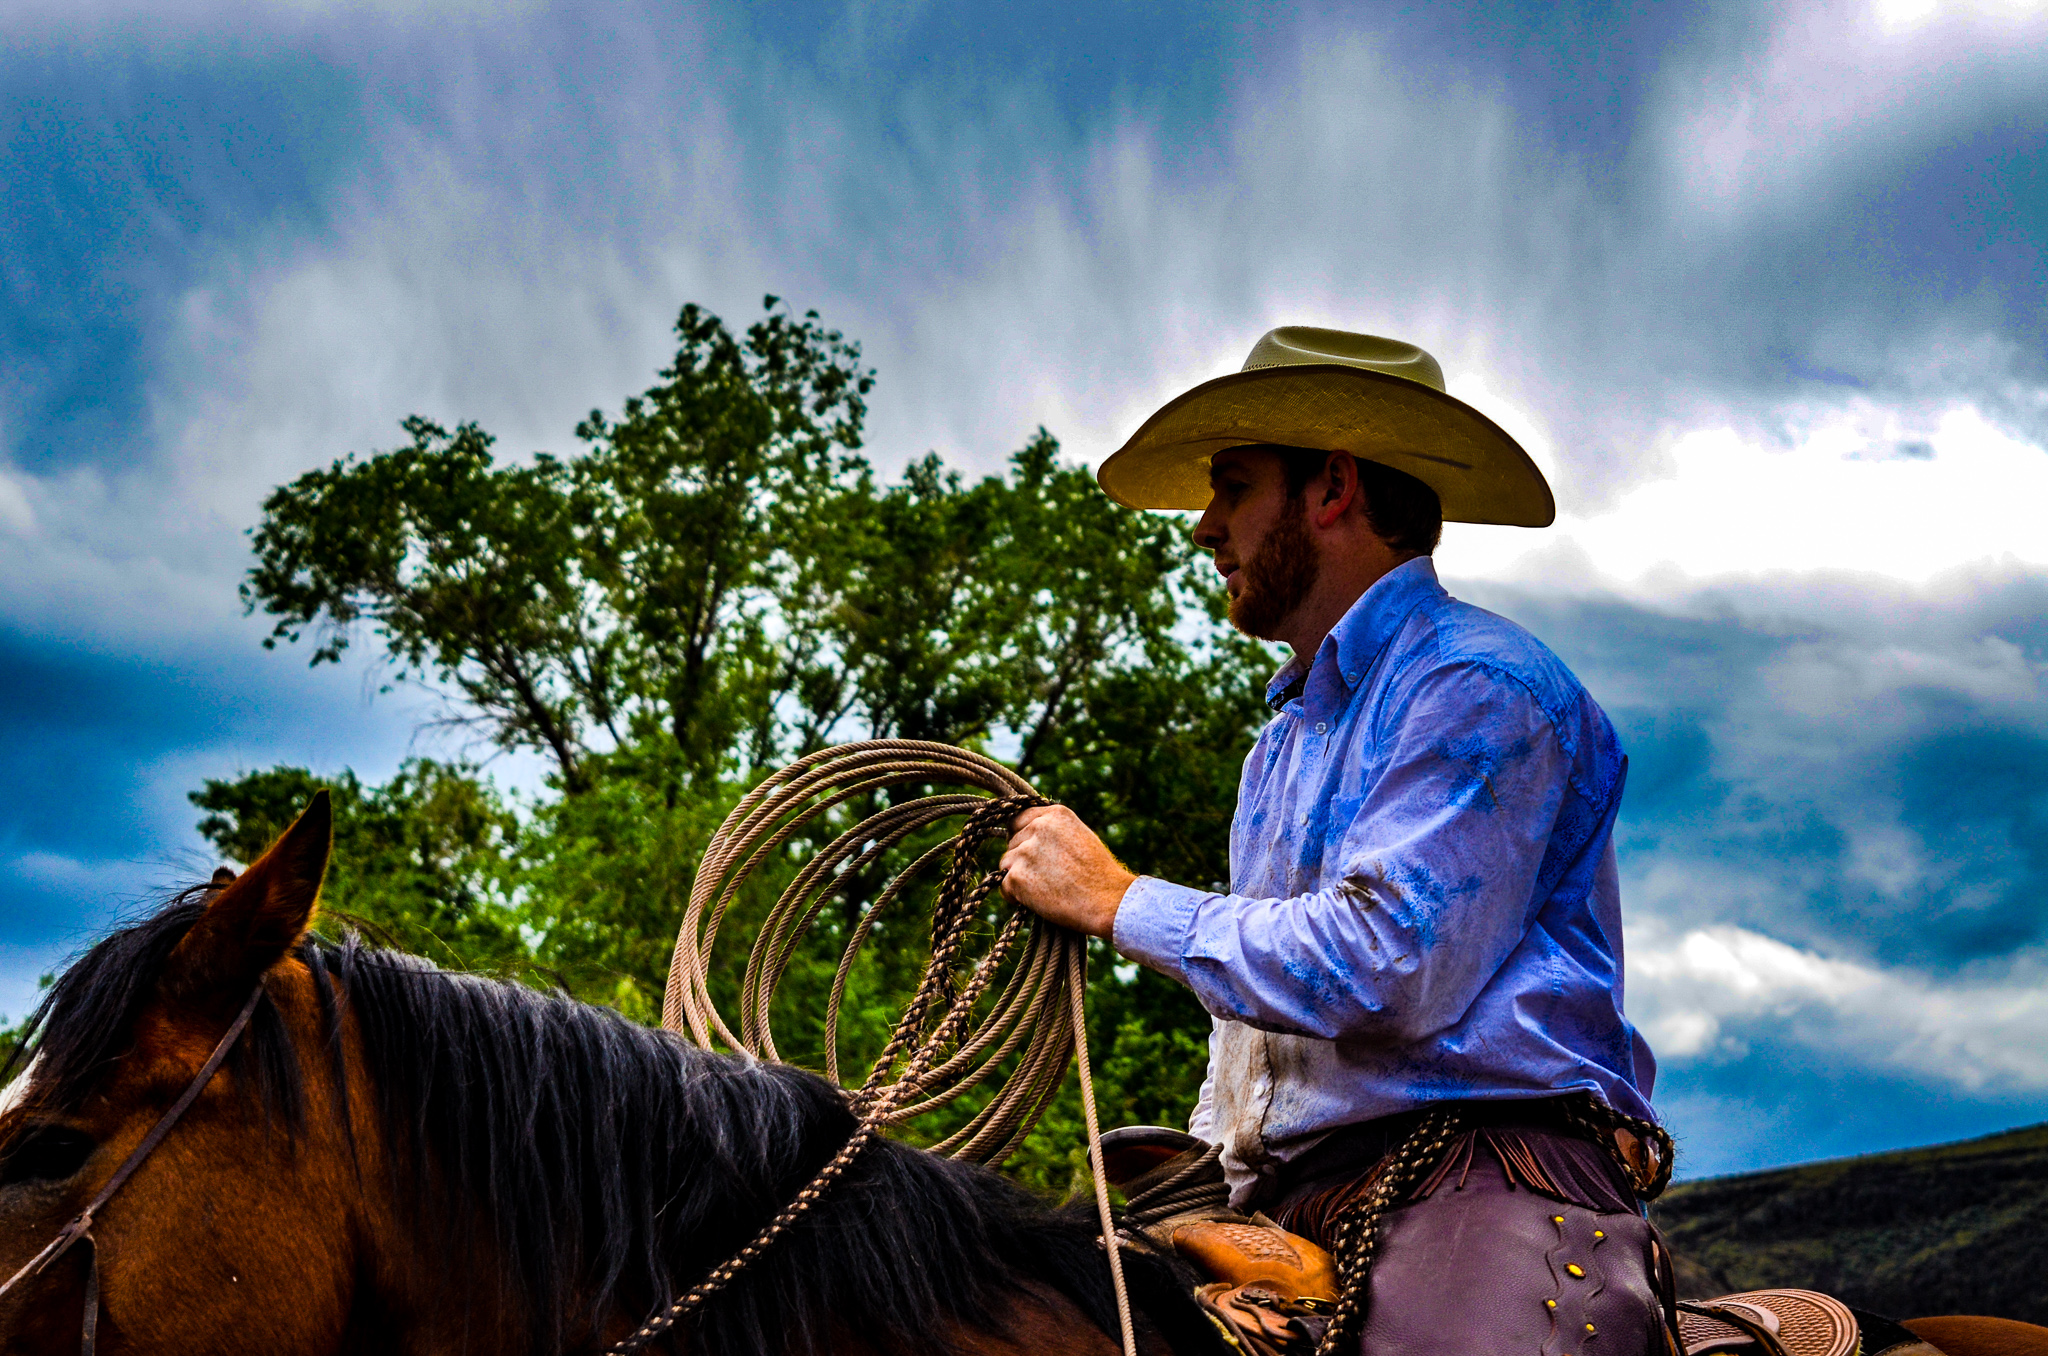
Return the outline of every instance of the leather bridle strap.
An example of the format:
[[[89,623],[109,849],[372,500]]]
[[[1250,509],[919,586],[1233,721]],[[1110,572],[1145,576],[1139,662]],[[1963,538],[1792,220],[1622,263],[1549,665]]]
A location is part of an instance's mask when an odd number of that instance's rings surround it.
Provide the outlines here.
[[[142,1139],[85,1208],[42,1249],[0,1287],[0,1297],[29,1276],[39,1275],[81,1240],[93,1251],[86,1289],[81,1345],[82,1356],[94,1356],[99,1310],[99,1273],[97,1245],[90,1232],[96,1213],[122,1188],[146,1158],[157,1149],[213,1078],[250,1021],[265,991],[260,981],[189,1086]]]

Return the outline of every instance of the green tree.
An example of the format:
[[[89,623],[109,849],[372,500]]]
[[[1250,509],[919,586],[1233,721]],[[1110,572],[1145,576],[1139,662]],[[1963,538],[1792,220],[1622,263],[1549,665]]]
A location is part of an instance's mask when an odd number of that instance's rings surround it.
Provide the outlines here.
[[[1041,428],[998,474],[970,480],[928,456],[885,485],[858,452],[871,376],[843,336],[770,300],[768,314],[739,337],[694,305],[677,322],[678,354],[654,388],[580,425],[581,456],[501,465],[481,428],[407,419],[408,445],[305,474],[266,499],[243,599],[276,619],[269,643],[312,639],[312,663],[334,662],[367,625],[396,681],[429,683],[451,700],[450,721],[551,759],[553,789],[520,822],[472,768],[417,762],[386,786],[337,785],[338,870],[329,903],[440,959],[530,973],[645,1021],[656,1019],[671,947],[704,842],[747,785],[791,756],[854,737],[928,738],[992,751],[1092,821],[1134,869],[1197,882],[1222,881],[1240,758],[1262,720],[1263,651],[1223,627],[1217,598],[1201,594],[1181,521],[1118,509]],[[1209,1020],[1186,991],[1099,948],[1091,980],[1092,1043],[1105,1112],[1116,1120],[1179,1120],[1199,1089]],[[246,861],[311,790],[310,775],[288,767],[213,783],[195,795],[208,837]],[[849,879],[783,982],[790,1058],[820,1061],[818,1014],[843,940],[884,873]],[[849,1042],[874,1049],[915,977],[924,929],[910,916],[883,924],[848,1003]],[[1079,1110],[1069,1086],[1015,1171],[1038,1186],[1064,1186],[1079,1153]],[[743,898],[727,933],[738,957],[765,904],[816,838],[797,842]]]
[[[591,605],[592,586],[582,573],[576,475],[546,455],[530,466],[496,466],[489,435],[470,423],[452,432],[416,415],[402,424],[412,443],[361,462],[349,457],[304,475],[270,495],[253,540],[258,560],[241,589],[245,605],[279,617],[265,646],[316,632],[311,665],[339,661],[358,621],[373,624],[396,679],[445,685],[460,723],[482,728],[502,748],[532,748],[553,759],[564,787],[583,788],[590,726],[612,726],[622,703],[620,637],[613,621]]]
[[[737,342],[717,318],[690,304],[675,327],[682,344],[662,383],[630,401],[615,421],[595,411],[576,431],[593,449],[576,465],[589,517],[589,569],[622,629],[642,720],[633,733],[644,739],[658,713],[684,769],[700,779],[718,773],[738,736],[766,728],[795,674],[773,652],[770,617],[809,545],[833,529],[829,507],[866,465],[856,456],[872,374],[860,366],[858,347],[819,324],[814,312],[794,322],[769,298],[770,313]]]
[[[403,422],[411,445],[363,459],[344,458],[275,490],[253,535],[257,561],[241,588],[245,606],[277,617],[267,646],[314,633],[313,665],[339,661],[360,621],[372,623],[397,681],[423,681],[456,697],[455,720],[477,726],[503,748],[531,748],[552,760],[560,786],[573,795],[591,787],[593,754],[665,730],[673,740],[665,771],[691,779],[716,776],[737,731],[770,720],[784,674],[768,660],[765,615],[795,546],[816,536],[821,501],[863,468],[855,456],[871,375],[859,366],[858,349],[810,316],[794,321],[769,298],[770,314],[737,340],[714,315],[686,306],[676,326],[681,346],[659,385],[628,401],[617,420],[595,412],[576,430],[591,450],[568,464],[543,454],[530,465],[496,465],[489,435],[472,423],[448,430],[417,415]]]

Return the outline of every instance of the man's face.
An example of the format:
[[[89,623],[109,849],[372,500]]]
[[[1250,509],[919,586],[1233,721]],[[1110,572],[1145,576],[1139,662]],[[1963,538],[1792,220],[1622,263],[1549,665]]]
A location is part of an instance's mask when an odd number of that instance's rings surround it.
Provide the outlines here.
[[[1230,597],[1229,618],[1240,631],[1260,639],[1278,639],[1285,623],[1315,587],[1320,562],[1308,529],[1305,497],[1288,495],[1281,458],[1269,449],[1239,448],[1216,454],[1211,463],[1212,499],[1193,533],[1196,544],[1212,551]]]

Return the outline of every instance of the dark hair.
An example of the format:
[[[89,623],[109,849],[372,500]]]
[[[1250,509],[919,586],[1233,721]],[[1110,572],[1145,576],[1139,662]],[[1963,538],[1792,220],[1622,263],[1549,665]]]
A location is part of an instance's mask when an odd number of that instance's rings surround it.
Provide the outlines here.
[[[1443,520],[1440,500],[1435,490],[1421,480],[1382,463],[1354,456],[1363,496],[1363,508],[1370,528],[1396,551],[1431,555],[1441,539]],[[1289,498],[1301,498],[1309,481],[1322,471],[1331,453],[1311,449],[1277,446],[1272,449],[1281,456]]]

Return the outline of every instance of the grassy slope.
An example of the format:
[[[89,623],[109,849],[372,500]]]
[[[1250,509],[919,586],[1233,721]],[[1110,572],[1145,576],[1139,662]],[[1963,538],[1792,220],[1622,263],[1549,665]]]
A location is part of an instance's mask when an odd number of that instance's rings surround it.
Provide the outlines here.
[[[1983,1313],[2048,1324],[2048,1124],[1949,1145],[1812,1164],[1789,1169],[1692,1182],[1673,1187],[1656,1207],[1656,1217],[1676,1254],[1689,1263],[1680,1290],[1712,1284],[1729,1291],[1785,1285],[1826,1291],[1860,1307],[1896,1316]]]

